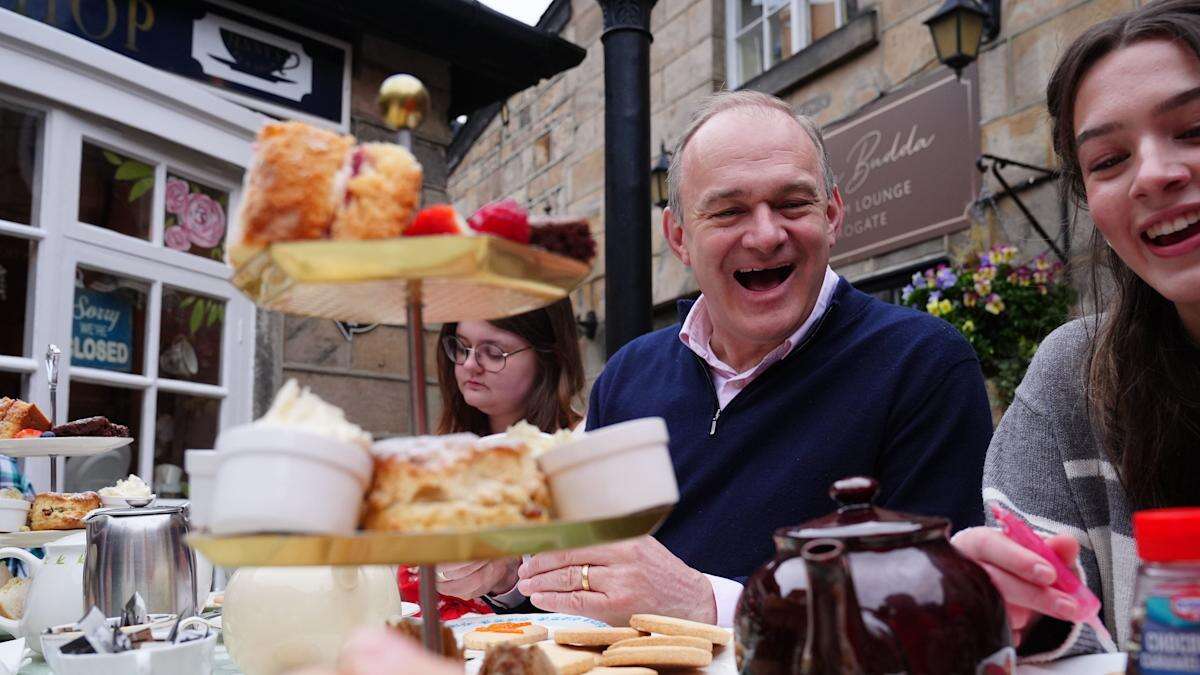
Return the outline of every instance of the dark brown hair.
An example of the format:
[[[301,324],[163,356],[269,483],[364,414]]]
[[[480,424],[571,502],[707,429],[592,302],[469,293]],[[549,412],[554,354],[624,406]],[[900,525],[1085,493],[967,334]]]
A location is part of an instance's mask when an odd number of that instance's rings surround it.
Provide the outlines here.
[[[538,364],[537,374],[527,401],[525,420],[545,432],[552,433],[560,429],[574,427],[583,416],[574,408],[585,382],[572,303],[569,299],[563,299],[546,307],[510,317],[487,321],[496,327],[517,335],[532,345]],[[447,336],[456,334],[457,322],[442,325],[437,348],[437,366],[439,387],[442,395],[443,407],[437,433],[472,432],[482,436],[492,433],[487,415],[466,403],[454,377],[454,364],[442,347],[441,342]]]
[[[1086,391],[1096,435],[1118,472],[1133,509],[1196,504],[1200,499],[1200,357],[1200,351],[1191,341],[1174,305],[1133,272],[1094,229],[1092,239],[1094,263],[1092,275],[1097,317],[1086,373]],[[1104,21],[1085,32],[1065,52],[1047,85],[1047,104],[1053,123],[1053,144],[1062,166],[1064,192],[1080,206],[1086,206],[1086,194],[1075,142],[1075,99],[1080,83],[1094,64],[1106,55],[1134,43],[1156,39],[1174,40],[1200,56],[1200,3],[1195,0],[1168,0]],[[1115,283],[1111,293],[1103,293],[1096,270],[1108,267]]]

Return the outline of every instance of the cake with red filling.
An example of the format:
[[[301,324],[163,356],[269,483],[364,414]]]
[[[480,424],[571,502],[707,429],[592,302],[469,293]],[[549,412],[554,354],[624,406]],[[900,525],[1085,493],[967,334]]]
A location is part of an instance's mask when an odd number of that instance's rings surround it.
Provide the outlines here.
[[[358,146],[351,152],[335,178],[336,205],[330,232],[333,239],[372,239],[398,237],[412,221],[417,208],[422,182],[422,168],[410,152],[399,145],[380,143],[369,143]]]

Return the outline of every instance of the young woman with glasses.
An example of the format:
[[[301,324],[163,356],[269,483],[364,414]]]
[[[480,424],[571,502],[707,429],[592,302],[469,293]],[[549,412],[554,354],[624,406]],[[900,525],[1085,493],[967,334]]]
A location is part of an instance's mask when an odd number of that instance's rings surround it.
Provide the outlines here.
[[[568,298],[547,307],[511,317],[489,321],[469,321],[445,324],[440,333],[440,349],[437,356],[438,376],[443,405],[437,433],[471,432],[482,436],[502,432],[517,421],[525,420],[547,433],[576,426],[583,416],[574,408],[584,385],[584,376],[572,306]]]
[[[547,307],[508,318],[445,324],[440,333],[437,366],[443,408],[437,430],[439,434],[470,432],[482,436],[501,432],[522,419],[548,433],[577,426],[583,417],[575,407],[585,382],[573,310],[568,298]],[[438,591],[464,600],[489,595],[499,605],[507,605],[503,596],[515,587],[519,559],[440,565]],[[514,594],[514,605],[524,600]]]

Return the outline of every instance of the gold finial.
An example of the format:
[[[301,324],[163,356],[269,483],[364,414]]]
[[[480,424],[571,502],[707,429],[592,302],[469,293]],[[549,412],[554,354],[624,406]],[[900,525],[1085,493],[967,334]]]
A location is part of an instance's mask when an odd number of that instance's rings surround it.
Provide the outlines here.
[[[416,129],[430,110],[430,99],[428,91],[421,81],[412,75],[404,74],[397,74],[387,78],[381,85],[378,101],[386,124],[394,130]]]

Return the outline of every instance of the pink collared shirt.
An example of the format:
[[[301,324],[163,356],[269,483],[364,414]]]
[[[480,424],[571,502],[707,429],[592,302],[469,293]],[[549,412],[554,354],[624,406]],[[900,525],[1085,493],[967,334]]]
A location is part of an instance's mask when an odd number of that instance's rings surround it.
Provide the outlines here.
[[[679,336],[681,341],[707,364],[717,397],[719,408],[723,409],[737,394],[769,367],[786,357],[800,342],[825,311],[837,285],[839,277],[831,268],[827,266],[818,297],[811,313],[795,332],[748,370],[738,372],[718,358],[710,346],[713,329],[705,298],[702,294],[690,310],[682,325]]]

